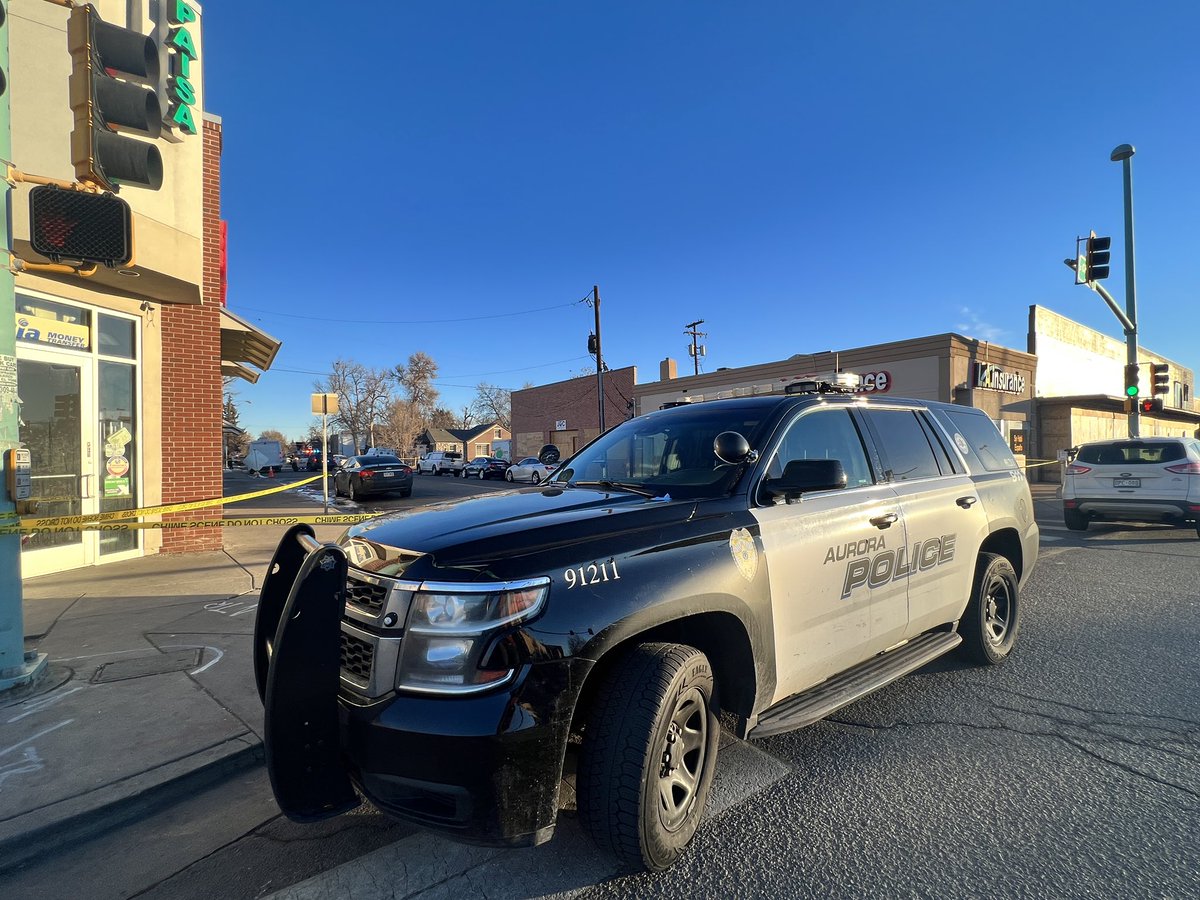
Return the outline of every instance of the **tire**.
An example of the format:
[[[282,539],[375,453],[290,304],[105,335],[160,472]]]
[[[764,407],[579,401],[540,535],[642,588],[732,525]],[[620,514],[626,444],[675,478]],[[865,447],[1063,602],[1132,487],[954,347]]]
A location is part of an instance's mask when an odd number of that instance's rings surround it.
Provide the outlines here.
[[[541,480],[540,474],[536,471],[532,473],[531,480],[532,484],[536,485],[540,484]]]
[[[348,496],[351,501],[357,501],[358,497],[355,490],[354,482],[351,477],[348,481]]]
[[[485,480],[485,476],[486,474],[484,470],[480,470],[478,477],[481,482]]]
[[[988,553],[979,553],[970,600],[959,624],[959,632],[963,638],[963,651],[979,665],[999,665],[1007,659],[1015,643],[1021,622],[1021,608],[1016,571],[1005,557]]]
[[[589,710],[578,769],[577,792],[580,823],[600,847],[614,854],[626,866],[659,871],[671,866],[692,838],[700,822],[715,769],[720,732],[716,712],[714,679],[706,656],[695,648],[677,644],[650,643],[637,646],[605,674]],[[674,756],[676,746],[684,748],[681,754]]]
[[[506,470],[505,475],[505,480],[510,483],[514,483],[514,478],[510,470]]]
[[[336,478],[335,477],[333,487],[333,496],[336,498],[341,496],[341,492]]]
[[[1065,525],[1069,530],[1076,531],[1086,531],[1089,526],[1089,520],[1088,516],[1078,510],[1070,509],[1064,509],[1063,512]]]
[[[399,493],[402,498],[408,498],[412,496],[412,489],[410,488]]]

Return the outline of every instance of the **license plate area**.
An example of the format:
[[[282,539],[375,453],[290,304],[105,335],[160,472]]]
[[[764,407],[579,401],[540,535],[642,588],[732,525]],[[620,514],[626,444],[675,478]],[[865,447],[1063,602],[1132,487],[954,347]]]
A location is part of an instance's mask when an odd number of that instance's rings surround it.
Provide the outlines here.
[[[384,472],[380,474],[384,478],[390,478],[394,476],[394,472]]]
[[[1139,488],[1141,485],[1141,478],[1114,478],[1113,484],[1114,488]]]

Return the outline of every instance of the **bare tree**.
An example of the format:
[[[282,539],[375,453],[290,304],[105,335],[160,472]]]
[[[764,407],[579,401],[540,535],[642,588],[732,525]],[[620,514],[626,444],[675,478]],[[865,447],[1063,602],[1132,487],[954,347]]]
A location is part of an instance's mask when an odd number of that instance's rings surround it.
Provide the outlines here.
[[[470,429],[473,425],[475,421],[475,416],[471,405],[467,405],[462,408],[460,415],[460,427],[464,429]]]
[[[423,424],[421,416],[415,406],[408,400],[394,398],[386,406],[376,429],[376,433],[381,445],[393,447],[402,455],[407,455],[412,449]]]
[[[420,350],[410,355],[406,364],[396,364],[391,373],[400,386],[404,398],[414,406],[424,423],[431,423],[439,397],[439,392],[433,385],[438,369],[437,363],[427,354]]]
[[[258,440],[277,440],[284,446],[285,450],[290,447],[290,441],[282,432],[272,429],[261,431]]]
[[[454,412],[444,407],[438,407],[432,411],[428,425],[432,427],[447,429],[459,427],[458,419]]]
[[[333,417],[332,424],[340,426],[351,433],[356,449],[365,441],[372,438],[375,425],[380,421],[384,410],[392,399],[389,371],[369,368],[352,360],[339,360],[334,362],[330,379],[314,383],[315,389],[320,392],[336,394],[338,402],[338,413]]]
[[[511,390],[487,383],[479,383],[476,389],[476,395],[470,407],[482,424],[493,420],[506,430],[511,430]]]

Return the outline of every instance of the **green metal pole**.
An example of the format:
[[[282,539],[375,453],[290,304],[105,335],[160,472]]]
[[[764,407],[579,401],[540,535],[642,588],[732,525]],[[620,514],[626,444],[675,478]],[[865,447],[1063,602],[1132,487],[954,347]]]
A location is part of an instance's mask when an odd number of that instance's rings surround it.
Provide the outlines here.
[[[1135,366],[1138,362],[1137,310],[1136,301],[1132,174],[1131,159],[1136,151],[1131,144],[1122,144],[1115,148],[1110,155],[1111,161],[1122,161],[1123,170],[1125,243],[1126,316],[1133,328],[1126,330],[1127,340],[1127,364]],[[1129,437],[1140,437],[1140,405],[1136,401],[1128,418]]]
[[[11,268],[11,185],[0,176],[4,207],[0,222],[0,236],[6,256],[0,263],[0,523],[11,523],[16,515],[15,503],[8,486],[8,451],[19,446],[19,400],[17,390],[17,373],[15,319],[16,310],[14,280]],[[0,691],[30,683],[45,668],[45,656],[32,653],[27,658],[24,648],[23,600],[21,578],[20,534],[0,534]],[[0,99],[0,165],[8,166],[12,159],[10,100],[9,39],[6,4],[0,0],[0,72],[5,80]]]

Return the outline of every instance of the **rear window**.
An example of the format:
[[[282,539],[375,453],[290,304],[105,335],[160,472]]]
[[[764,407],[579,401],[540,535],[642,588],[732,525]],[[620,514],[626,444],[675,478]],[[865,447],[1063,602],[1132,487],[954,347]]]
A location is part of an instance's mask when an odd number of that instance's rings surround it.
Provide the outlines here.
[[[1081,448],[1076,458],[1078,462],[1089,463],[1095,465],[1125,465],[1158,464],[1184,459],[1186,454],[1183,444],[1179,442],[1146,443],[1138,441],[1122,441],[1118,442],[1086,445]]]
[[[383,454],[376,454],[369,457],[362,457],[363,464],[373,465],[380,464],[398,464],[402,462],[396,457]]]
[[[947,410],[942,413],[950,423],[950,430],[954,442],[969,460],[975,459],[988,471],[1004,471],[1018,468],[1018,464],[1007,444],[991,419],[982,414]]]
[[[461,458],[461,454],[457,452],[446,452],[443,454],[443,458],[448,459],[457,459]]]

